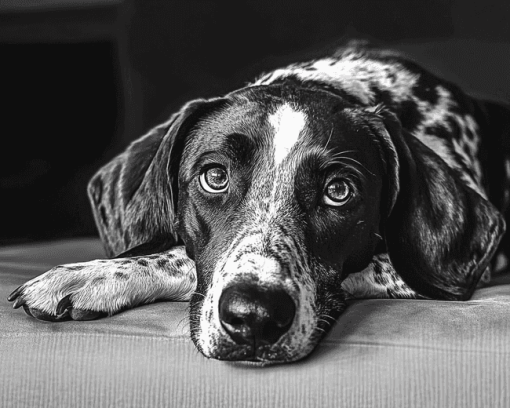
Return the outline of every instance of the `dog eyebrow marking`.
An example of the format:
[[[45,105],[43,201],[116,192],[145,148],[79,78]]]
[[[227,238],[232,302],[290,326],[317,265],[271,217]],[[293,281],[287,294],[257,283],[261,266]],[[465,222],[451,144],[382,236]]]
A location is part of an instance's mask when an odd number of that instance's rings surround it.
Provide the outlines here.
[[[285,158],[293,147],[297,142],[306,124],[306,115],[302,112],[295,110],[288,104],[283,104],[274,113],[269,116],[269,122],[275,131],[274,139],[273,141],[275,166],[278,166]]]

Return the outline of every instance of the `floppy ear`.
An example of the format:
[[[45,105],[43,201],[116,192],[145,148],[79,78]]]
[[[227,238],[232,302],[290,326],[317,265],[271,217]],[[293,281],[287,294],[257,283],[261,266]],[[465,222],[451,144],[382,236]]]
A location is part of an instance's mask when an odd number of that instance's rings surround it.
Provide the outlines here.
[[[113,256],[121,253],[125,256],[133,256],[138,254],[162,251],[176,245],[178,238],[174,226],[177,201],[177,174],[186,136],[201,117],[223,103],[223,99],[197,100],[189,103],[167,121],[132,143],[127,149],[99,170],[89,182],[88,193],[98,230],[108,256]]]
[[[395,181],[389,181],[389,200],[385,231],[387,249],[394,268],[409,286],[424,296],[436,299],[465,300],[470,298],[497,247],[505,229],[505,224],[501,215],[490,202],[473,190],[433,151],[412,135],[401,128],[400,123],[394,115],[380,109],[376,114],[379,119],[377,132],[386,157],[390,177],[398,177]]]

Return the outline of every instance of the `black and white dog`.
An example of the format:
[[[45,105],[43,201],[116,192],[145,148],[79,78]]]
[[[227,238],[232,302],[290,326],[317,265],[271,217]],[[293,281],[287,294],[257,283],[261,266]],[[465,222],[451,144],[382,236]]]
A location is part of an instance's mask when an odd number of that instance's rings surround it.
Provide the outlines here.
[[[504,237],[505,221],[509,222],[510,182],[510,111],[505,107],[467,97],[459,88],[430,74],[409,60],[390,52],[348,46],[325,58],[294,64],[262,76],[252,84],[218,99],[191,101],[167,121],[130,145],[127,150],[99,171],[90,182],[89,193],[100,235],[111,259],[59,266],[17,288],[8,299],[35,318],[54,321],[94,319],[158,300],[190,300],[190,334],[197,348],[208,358],[253,361],[263,364],[295,361],[310,354],[344,309],[346,298],[416,298],[469,300],[481,278],[506,268],[510,245],[508,236]]]

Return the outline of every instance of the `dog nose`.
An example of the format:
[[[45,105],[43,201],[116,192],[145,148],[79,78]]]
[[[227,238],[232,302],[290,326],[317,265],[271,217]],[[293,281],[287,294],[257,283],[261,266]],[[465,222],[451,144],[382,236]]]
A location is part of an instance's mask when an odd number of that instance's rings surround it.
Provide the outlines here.
[[[225,289],[220,297],[219,306],[219,315],[222,326],[237,344],[251,344],[255,343],[255,347],[264,344],[274,344],[290,327],[295,315],[296,307],[291,297],[282,289],[264,289],[255,285],[245,284],[238,284]]]

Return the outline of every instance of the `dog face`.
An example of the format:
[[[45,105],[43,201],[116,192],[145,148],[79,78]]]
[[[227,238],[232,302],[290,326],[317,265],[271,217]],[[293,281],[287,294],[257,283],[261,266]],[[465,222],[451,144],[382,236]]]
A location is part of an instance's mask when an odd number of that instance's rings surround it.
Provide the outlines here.
[[[380,239],[381,204],[385,166],[376,133],[367,119],[370,113],[355,109],[333,95],[317,91],[262,87],[233,93],[222,108],[199,121],[186,137],[179,169],[178,232],[197,267],[198,288],[191,302],[192,339],[205,356],[221,359],[269,362],[290,361],[302,358],[312,350],[344,307],[340,284],[349,272],[362,270],[371,260]]]
[[[217,99],[192,101],[169,120],[135,142],[121,155],[101,169],[91,181],[89,191],[101,237],[109,254],[133,255],[131,248],[158,252],[184,241],[188,256],[196,262],[197,287],[190,304],[191,337],[204,356],[220,359],[250,361],[262,364],[296,361],[310,353],[345,307],[341,283],[352,272],[362,271],[377,254],[390,261],[389,267],[417,294],[428,298],[459,300],[470,298],[497,247],[506,227],[500,213],[482,196],[470,188],[459,174],[416,137],[406,131],[394,114],[380,107],[365,107],[317,86],[292,83],[276,85],[253,86]],[[436,140],[447,146],[448,140]]]

